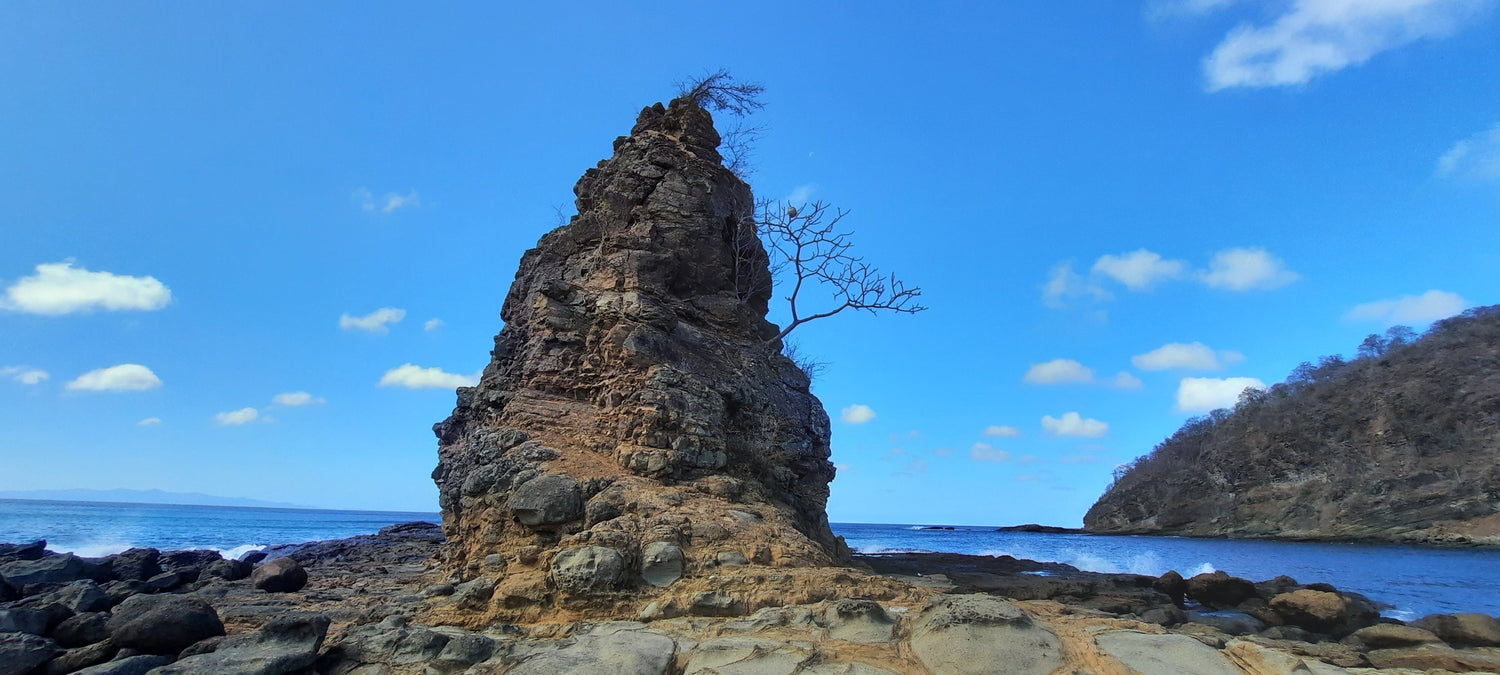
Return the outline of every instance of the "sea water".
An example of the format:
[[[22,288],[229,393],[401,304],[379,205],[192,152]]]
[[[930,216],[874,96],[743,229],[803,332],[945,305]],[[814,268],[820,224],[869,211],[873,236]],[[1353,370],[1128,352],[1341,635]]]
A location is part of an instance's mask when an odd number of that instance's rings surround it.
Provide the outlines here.
[[[1382,545],[1000,532],[988,527],[957,527],[952,530],[930,530],[917,525],[833,523],[833,528],[854,550],[866,553],[920,551],[1012,556],[1041,561],[1066,563],[1087,571],[1157,575],[1172,569],[1186,576],[1216,570],[1258,581],[1285,574],[1305,583],[1326,582],[1390,605],[1385,614],[1404,620],[1438,612],[1479,612],[1500,616],[1500,551]],[[167,550],[208,548],[231,557],[270,545],[296,543],[374,533],[385,525],[420,520],[439,522],[437,513],[352,511],[17,500],[0,500],[0,542],[25,542],[47,538],[50,550],[98,557],[139,545]]]

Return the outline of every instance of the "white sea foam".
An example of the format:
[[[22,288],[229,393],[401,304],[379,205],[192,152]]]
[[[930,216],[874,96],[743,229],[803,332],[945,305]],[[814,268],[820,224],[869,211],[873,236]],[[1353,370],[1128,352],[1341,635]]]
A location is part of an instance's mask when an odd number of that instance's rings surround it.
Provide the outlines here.
[[[1205,574],[1214,572],[1216,569],[1212,563],[1204,562],[1197,567],[1192,569],[1190,573],[1185,576],[1190,577],[1200,574]]]
[[[906,547],[894,547],[875,544],[870,545],[856,546],[852,549],[859,553],[866,554],[903,553],[932,553],[933,551],[918,548]]]
[[[69,553],[86,558],[98,558],[116,554],[137,546],[129,542],[103,542],[69,543],[65,542],[55,543],[49,542],[48,549],[58,553]],[[203,549],[218,551],[225,558],[236,559],[246,553],[267,548],[262,544],[247,544],[226,548],[188,545],[173,547],[168,550],[180,550]]]
[[[226,549],[216,548],[211,549],[218,551],[224,558],[231,559],[236,559],[252,551],[258,551],[264,549],[268,545],[254,544],[247,544]]]

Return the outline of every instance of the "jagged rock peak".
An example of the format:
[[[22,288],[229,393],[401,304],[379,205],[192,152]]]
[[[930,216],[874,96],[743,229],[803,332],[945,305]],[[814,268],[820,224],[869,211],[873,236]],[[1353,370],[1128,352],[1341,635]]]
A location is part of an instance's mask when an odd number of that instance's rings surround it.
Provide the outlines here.
[[[712,116],[694,102],[680,99],[644,108],[629,136],[616,138],[613,157],[586,171],[575,187],[578,214],[524,255],[501,312],[505,323],[478,386],[460,389],[454,414],[434,427],[441,443],[434,478],[440,489],[448,564],[462,578],[504,579],[476,609],[507,620],[533,619],[579,598],[652,596],[669,603],[675,577],[691,580],[724,563],[795,567],[839,562],[848,552],[828,528],[825,506],[834,472],[829,457],[829,419],[803,372],[780,352],[776,326],[765,319],[771,286],[767,255],[754,230],[754,200],[748,185],[722,166]]]

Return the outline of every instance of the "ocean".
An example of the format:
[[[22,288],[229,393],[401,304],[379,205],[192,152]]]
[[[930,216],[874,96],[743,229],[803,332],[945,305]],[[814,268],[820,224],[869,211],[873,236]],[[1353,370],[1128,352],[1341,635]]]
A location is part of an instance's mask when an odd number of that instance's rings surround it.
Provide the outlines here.
[[[1444,549],[1383,545],[996,532],[994,528],[958,527],[952,530],[928,530],[915,525],[834,523],[832,528],[856,550],[867,553],[921,551],[1013,556],[1041,561],[1066,563],[1084,570],[1158,575],[1172,569],[1186,576],[1218,569],[1257,581],[1285,574],[1305,583],[1326,582],[1390,605],[1386,615],[1406,620],[1438,612],[1479,612],[1500,616],[1500,550]],[[92,557],[118,552],[137,545],[167,550],[209,548],[231,557],[266,546],[370,534],[387,525],[418,520],[440,522],[437,513],[352,511],[19,500],[0,499],[0,542],[25,542],[47,538],[50,549]]]

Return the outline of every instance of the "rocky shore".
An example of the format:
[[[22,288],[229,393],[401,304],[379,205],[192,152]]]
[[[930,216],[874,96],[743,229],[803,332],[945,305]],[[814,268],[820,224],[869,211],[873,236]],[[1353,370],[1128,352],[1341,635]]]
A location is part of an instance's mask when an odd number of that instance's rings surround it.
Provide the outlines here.
[[[844,674],[919,673],[1222,673],[1226,674],[1500,672],[1500,621],[1480,614],[1434,615],[1406,624],[1379,616],[1378,605],[1360,595],[1282,577],[1255,583],[1220,572],[1185,579],[1173,572],[1159,577],[1084,572],[1067,565],[1002,557],[911,553],[855,556],[851,566],[800,571],[733,561],[702,572],[709,583],[688,604],[645,611],[627,620],[557,620],[460,626],[446,625],[457,609],[487,605],[496,589],[458,580],[439,563],[442,532],[431,524],[410,522],[367,536],[270,549],[239,560],[222,559],[216,552],[136,549],[97,560],[46,551],[44,543],[0,545],[0,675],[248,673],[405,674],[538,674],[542,673],[679,674],[781,673]],[[814,579],[824,590],[808,593]]]

